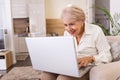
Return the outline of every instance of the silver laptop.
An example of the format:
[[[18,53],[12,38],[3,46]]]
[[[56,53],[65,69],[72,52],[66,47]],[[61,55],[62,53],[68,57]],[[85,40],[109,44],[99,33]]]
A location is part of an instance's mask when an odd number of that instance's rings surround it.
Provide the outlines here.
[[[60,74],[71,76],[78,77],[80,76],[78,67],[76,55],[76,51],[73,37],[66,37],[63,36],[59,37],[30,37],[26,38],[26,41],[28,49],[32,64],[33,68],[39,70],[55,73]]]

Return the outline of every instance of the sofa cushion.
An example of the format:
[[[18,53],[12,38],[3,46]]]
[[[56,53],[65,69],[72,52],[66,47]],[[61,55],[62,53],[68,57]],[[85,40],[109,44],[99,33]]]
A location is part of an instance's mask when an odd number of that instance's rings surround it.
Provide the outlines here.
[[[113,59],[113,61],[117,61],[120,60],[120,41],[116,41],[114,42],[109,42],[111,47],[111,51]]]

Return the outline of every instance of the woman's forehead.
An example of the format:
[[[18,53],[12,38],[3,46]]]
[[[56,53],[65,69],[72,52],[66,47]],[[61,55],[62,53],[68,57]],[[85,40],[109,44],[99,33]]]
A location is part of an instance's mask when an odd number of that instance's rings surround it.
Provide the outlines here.
[[[67,15],[63,17],[62,20],[64,21],[68,21],[73,22],[71,21],[76,21],[76,18],[70,15]]]
[[[69,19],[65,19],[64,18],[63,23],[73,23],[77,20]]]

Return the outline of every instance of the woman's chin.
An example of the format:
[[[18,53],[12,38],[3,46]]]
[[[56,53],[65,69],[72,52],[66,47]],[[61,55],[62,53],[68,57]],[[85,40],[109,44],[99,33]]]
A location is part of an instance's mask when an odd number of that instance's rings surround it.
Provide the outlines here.
[[[74,32],[73,34],[71,33],[72,36],[75,36]]]

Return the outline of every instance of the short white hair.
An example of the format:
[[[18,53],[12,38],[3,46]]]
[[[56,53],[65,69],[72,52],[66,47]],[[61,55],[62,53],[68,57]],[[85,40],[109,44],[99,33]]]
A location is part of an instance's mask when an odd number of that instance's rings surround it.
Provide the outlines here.
[[[80,21],[80,20],[85,21],[85,15],[84,11],[80,8],[76,6],[71,5],[67,5],[63,10],[61,15],[61,19],[71,19],[75,20]]]

